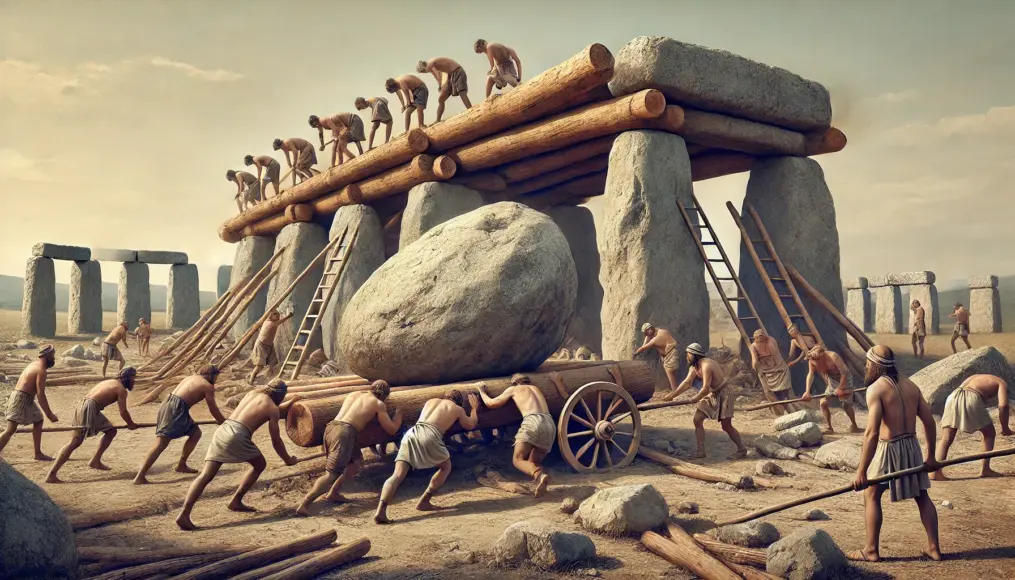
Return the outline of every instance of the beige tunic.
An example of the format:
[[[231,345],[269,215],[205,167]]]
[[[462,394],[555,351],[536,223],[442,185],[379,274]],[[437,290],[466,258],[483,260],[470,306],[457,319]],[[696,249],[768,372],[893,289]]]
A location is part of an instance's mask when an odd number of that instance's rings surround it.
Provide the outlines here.
[[[790,370],[786,362],[779,353],[773,352],[763,356],[759,351],[757,354],[758,362],[758,373],[759,377],[771,392],[778,392],[790,390],[792,387]]]
[[[548,452],[552,449],[556,438],[556,425],[551,415],[543,413],[533,413],[524,416],[522,420],[515,438],[515,443],[522,442],[527,443],[541,450]]]
[[[8,401],[6,415],[6,420],[11,421],[19,425],[31,425],[43,421],[43,414],[41,410],[35,402],[35,395],[22,391],[15,390],[11,392]]]
[[[699,401],[696,409],[702,412],[710,419],[714,421],[720,421],[732,418],[734,414],[735,397],[727,382],[724,382],[717,387],[713,387],[708,395]]]
[[[680,363],[679,352],[676,344],[671,344],[666,350],[662,358],[662,362],[664,369],[672,370],[675,371],[679,369]]]
[[[960,388],[952,392],[947,398],[941,421],[941,428],[953,428],[968,433],[979,431],[992,424],[992,420],[990,416],[986,405],[980,394],[971,389]]]
[[[414,469],[431,469],[449,459],[450,455],[443,440],[443,436],[438,428],[428,423],[418,422],[408,430],[402,438],[395,461],[405,461]]]
[[[228,419],[217,428],[212,438],[205,460],[221,463],[242,463],[251,461],[262,454],[252,441],[252,434],[246,426],[234,420]]]
[[[924,465],[923,454],[915,434],[907,433],[889,440],[879,440],[875,454],[867,471],[867,478],[871,479],[879,476]],[[917,497],[930,487],[930,481],[926,472],[920,472],[889,481],[880,485],[889,487],[890,501],[894,502]],[[905,417],[905,401],[897,383],[888,379],[899,395]]]

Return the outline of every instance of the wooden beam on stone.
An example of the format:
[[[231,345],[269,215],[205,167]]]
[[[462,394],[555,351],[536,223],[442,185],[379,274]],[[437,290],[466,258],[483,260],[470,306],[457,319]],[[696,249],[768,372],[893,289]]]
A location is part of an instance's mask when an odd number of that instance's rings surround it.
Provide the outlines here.
[[[291,204],[285,208],[285,215],[288,220],[293,223],[300,222],[302,223],[309,222],[313,219],[314,215],[313,207],[307,204]]]
[[[715,556],[725,561],[741,564],[761,567],[763,568],[767,566],[767,551],[762,549],[747,548],[718,541],[711,537],[705,534],[694,534],[693,539],[706,550]]]
[[[701,548],[689,535],[677,526],[672,524],[668,526],[670,533],[670,539],[651,531],[644,532],[641,537],[642,544],[652,552],[670,562],[685,569],[706,580],[741,580],[741,577],[724,564]]]
[[[700,181],[748,171],[752,169],[758,158],[750,154],[721,150],[712,150],[691,158],[691,175],[693,181]]]
[[[546,189],[559,184],[570,181],[589,174],[606,171],[609,160],[609,153],[572,163],[570,166],[542,174],[530,179],[511,184],[504,193],[509,198],[517,198],[523,195]]]
[[[604,194],[606,186],[607,171],[600,171],[536,192],[519,197],[515,200],[538,210],[585,198],[595,197]]]
[[[481,192],[497,193],[504,192],[508,187],[504,178],[499,174],[492,172],[476,172],[478,173],[465,174],[454,177],[450,180],[450,183],[460,185]]]
[[[455,175],[457,167],[453,160],[445,156],[424,155],[418,155],[405,164],[369,178],[358,183],[359,192],[357,198],[352,198],[344,191],[322,197],[311,203],[317,213],[326,214],[333,213],[343,206],[370,202],[409,191],[412,187],[428,181],[439,181],[449,179]]]
[[[528,158],[498,167],[494,170],[503,177],[507,183],[512,184],[525,181],[547,173],[566,168],[574,164],[600,155],[609,154],[616,138],[615,134],[602,137],[583,142],[548,153]]]
[[[806,155],[806,138],[802,133],[765,124],[724,115],[691,109],[685,109],[684,114],[684,123],[676,133],[689,141],[710,147],[725,149],[758,155],[789,155],[802,156]]]

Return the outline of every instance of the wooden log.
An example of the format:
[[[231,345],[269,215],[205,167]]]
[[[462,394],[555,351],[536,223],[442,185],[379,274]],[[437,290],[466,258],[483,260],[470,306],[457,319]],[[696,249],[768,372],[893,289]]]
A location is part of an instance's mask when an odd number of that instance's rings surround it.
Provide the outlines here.
[[[649,448],[645,446],[639,446],[638,455],[644,458],[663,465],[672,472],[678,475],[702,481],[713,483],[724,483],[735,486],[739,489],[750,489],[756,486],[754,479],[750,476],[731,474],[685,462],[669,455]]]
[[[662,401],[645,403],[638,405],[638,409],[641,411],[663,408],[682,406],[692,404],[690,400]]]
[[[808,402],[803,398],[796,398],[783,401],[771,402],[740,409],[738,411],[746,412],[770,408],[775,406],[801,402]],[[831,394],[814,395],[810,398],[815,401],[828,397],[838,396],[833,393]],[[853,391],[857,393],[862,393],[866,391],[868,387],[862,387]]]
[[[204,359],[209,360],[216,349],[231,331],[232,329],[257,297],[262,290],[267,288],[268,284],[279,274],[279,270],[273,270],[264,277],[253,291],[248,294],[240,304],[233,316],[222,324],[220,329],[208,343],[205,349]],[[200,350],[200,342],[198,348]]]
[[[693,539],[677,526],[669,525],[671,537],[667,538],[652,531],[644,532],[641,537],[642,544],[652,552],[668,561],[689,571],[706,580],[741,580],[739,576],[695,543]]]
[[[77,550],[79,563],[102,563],[107,566],[119,565],[126,566],[131,566],[180,557],[211,554],[220,559],[233,556],[254,548],[233,548],[217,546],[206,546],[182,548],[166,548],[142,549],[124,546],[79,546]]]
[[[675,132],[687,140],[705,146],[742,152],[757,155],[782,155],[803,156],[807,154],[807,139],[802,133],[774,126],[720,114],[685,108],[683,125]]]
[[[748,171],[752,169],[757,157],[749,154],[719,150],[715,150],[691,158],[691,173],[693,181],[700,181]]]
[[[168,574],[173,574],[197,567],[202,567],[210,564],[225,557],[219,554],[195,554],[193,555],[176,557],[120,569],[113,570],[96,576],[92,576],[89,580],[138,580],[147,579],[157,575]]]
[[[284,210],[279,213],[253,222],[243,227],[240,231],[233,234],[236,240],[251,236],[274,236],[287,225],[299,222]],[[349,199],[358,199],[362,197],[358,184],[353,183],[347,185],[339,190],[339,194]],[[311,212],[315,212],[315,206],[311,203],[306,203]],[[224,233],[220,231],[220,236]]]
[[[313,207],[307,204],[291,204],[285,208],[285,217],[291,222],[309,222],[313,219],[314,215]]]
[[[842,131],[834,127],[831,127],[822,133],[807,135],[805,150],[808,156],[819,155],[841,151],[847,145],[847,139]]]
[[[215,580],[219,578],[227,578],[237,573],[257,568],[303,553],[309,552],[326,546],[334,542],[338,533],[334,530],[328,530],[280,544],[251,551],[201,567],[192,569],[185,573],[177,576],[173,576],[174,580]]]
[[[786,269],[797,286],[815,302],[820,306],[865,350],[872,348],[875,344],[866,334],[836,308],[832,304],[823,294],[814,287],[791,265],[785,264]]]
[[[507,183],[501,175],[493,172],[480,172],[476,173],[459,175],[451,179],[450,183],[464,186],[480,192],[498,193],[503,192],[507,189]]]
[[[616,135],[607,135],[542,155],[536,156],[498,167],[495,171],[501,175],[507,183],[511,184],[528,180],[534,177],[569,167],[573,164],[595,157],[610,153]]]
[[[367,554],[371,547],[370,539],[361,537],[326,551],[302,563],[267,577],[265,580],[308,580],[328,572],[338,567],[361,558]]]
[[[571,144],[610,135],[641,126],[645,120],[659,117],[666,111],[666,100],[662,93],[652,88],[640,92],[608,101],[595,103],[470,143],[452,150],[448,153],[456,162],[460,172],[473,172],[560,149]]]
[[[178,339],[166,349],[154,358],[138,367],[139,372],[146,369],[165,356],[169,355],[178,347],[182,350],[188,348],[214,320],[218,318],[229,303],[237,291],[250,281],[250,277],[244,277],[235,285],[227,290],[216,302],[213,307],[206,311],[199,320]]]
[[[541,190],[593,173],[603,172],[608,168],[609,154],[603,154],[585,160],[573,163],[569,166],[558,170],[542,174],[534,178],[514,183],[504,191],[507,198],[516,198],[526,194]]]
[[[300,386],[289,386],[288,393],[306,393],[324,390],[330,390],[336,388],[370,386],[370,381],[358,377],[354,379],[342,380],[336,380],[333,382],[319,383]]]
[[[705,534],[694,534],[693,539],[706,550],[715,556],[725,561],[734,563],[761,567],[763,568],[767,566],[767,551],[762,549],[748,548],[721,542]]]
[[[732,570],[741,576],[745,580],[784,580],[783,578],[752,567],[727,561],[719,557],[720,561]]]
[[[603,195],[606,187],[607,170],[591,174],[536,192],[519,197],[516,201],[538,210],[566,203],[571,203],[581,199]]]
[[[319,377],[315,377],[299,379],[287,382],[290,388],[316,385],[336,382],[356,380],[366,380],[356,375],[337,375],[339,376]]]
[[[530,122],[595,99],[601,98],[603,92],[595,90],[603,88],[613,75],[613,56],[606,47],[600,44],[592,44],[568,60],[520,84],[507,93],[480,103],[458,114],[424,129],[429,139],[431,152],[443,153],[457,147],[503,131],[517,125]]]
[[[291,440],[298,445],[306,447],[320,445],[326,425],[336,416],[344,400],[344,396],[297,402],[290,408],[286,418],[286,430]],[[429,399],[442,397],[449,389],[457,388],[463,391],[475,392],[474,381],[448,385],[416,388],[401,392],[393,392],[387,402],[390,409],[397,408],[402,410],[405,424],[410,425],[417,420],[423,405]],[[654,378],[647,364],[641,361],[623,361],[616,364],[622,376],[625,390],[629,392],[636,403],[649,400],[654,392]],[[594,381],[615,382],[606,365],[558,371],[570,390]],[[479,429],[488,429],[518,423],[521,418],[516,407],[511,405],[494,410],[484,408],[479,411]],[[533,383],[542,391],[553,414],[559,413],[566,402],[557,392],[550,380],[550,373],[527,373]],[[385,433],[376,422],[372,422],[359,434],[358,445],[363,448],[397,439]],[[491,396],[496,396],[511,385],[508,377],[484,379]],[[448,434],[460,432],[460,427],[456,426]]]
[[[261,580],[278,572],[303,563],[321,553],[322,549],[310,553],[300,554],[278,562],[233,576],[230,580]]]
[[[630,129],[645,129],[663,131],[674,133],[678,133],[684,124],[685,118],[685,109],[678,105],[668,105],[662,114],[656,117],[643,119],[635,126]],[[688,146],[688,153],[690,156],[692,148]]]
[[[343,190],[337,193],[326,195],[310,203],[318,214],[331,214],[344,206],[374,201],[409,191],[412,187],[428,181],[439,181],[453,177],[457,168],[453,160],[444,156],[418,155],[405,164],[388,170],[358,183],[358,189],[354,198],[348,190]]]

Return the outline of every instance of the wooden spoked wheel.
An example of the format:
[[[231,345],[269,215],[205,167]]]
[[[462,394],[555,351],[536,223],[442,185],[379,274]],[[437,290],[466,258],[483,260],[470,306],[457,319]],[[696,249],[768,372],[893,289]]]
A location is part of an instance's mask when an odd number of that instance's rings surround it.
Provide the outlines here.
[[[630,464],[637,453],[640,442],[640,415],[636,404],[630,394],[615,384],[607,382],[591,382],[577,389],[567,400],[558,420],[558,443],[562,456],[578,473],[593,473],[607,471]]]

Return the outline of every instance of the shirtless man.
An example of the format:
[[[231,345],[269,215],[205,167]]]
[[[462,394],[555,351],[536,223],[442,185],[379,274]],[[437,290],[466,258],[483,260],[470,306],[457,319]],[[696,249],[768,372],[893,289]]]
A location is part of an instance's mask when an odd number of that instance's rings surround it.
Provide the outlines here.
[[[385,81],[385,88],[388,93],[396,94],[402,106],[401,111],[405,113],[405,131],[408,132],[410,127],[412,111],[416,109],[419,129],[425,127],[424,118],[424,110],[427,104],[429,92],[427,87],[423,80],[414,75],[409,74],[394,78],[390,78]]]
[[[371,109],[371,129],[368,141],[368,150],[372,150],[375,133],[378,127],[382,124],[386,125],[385,143],[389,143],[393,124],[393,119],[388,107],[388,100],[382,97],[372,97],[368,98],[358,97],[354,100],[354,104],[357,110]]]
[[[928,539],[928,547],[923,553],[936,562],[941,559],[938,537],[937,512],[928,492],[930,482],[925,471],[870,487],[869,478],[915,467],[926,466],[929,471],[938,466],[933,456],[936,434],[936,425],[929,406],[918,387],[908,379],[899,375],[895,365],[894,354],[887,346],[875,345],[867,354],[866,376],[868,416],[861,457],[854,483],[854,490],[863,490],[866,515],[866,546],[861,550],[853,551],[846,556],[852,560],[874,562],[879,561],[880,533],[883,520],[881,502],[883,493],[889,489],[891,502],[915,498]],[[925,463],[916,434],[916,421],[918,416],[923,425],[928,446]]]
[[[355,476],[362,464],[362,455],[357,442],[358,435],[375,418],[384,431],[390,435],[394,435],[402,424],[402,412],[399,408],[390,418],[385,403],[390,393],[390,385],[384,380],[373,381],[370,391],[354,393],[347,395],[338,414],[326,427],[323,446],[327,455],[326,470],[303,499],[296,511],[297,515],[310,516],[309,505],[331,488],[326,499],[330,501],[346,501],[339,491],[343,482]]]
[[[241,503],[245,495],[250,490],[266,467],[266,461],[259,449],[252,441],[253,435],[261,426],[267,423],[273,448],[287,466],[296,465],[297,459],[288,453],[284,443],[280,438],[279,421],[280,413],[298,399],[298,395],[283,404],[287,391],[287,385],[279,379],[274,379],[266,386],[258,388],[247,393],[228,419],[218,426],[208,449],[203,470],[191,485],[176,523],[182,530],[196,530],[197,526],[191,520],[192,509],[206,487],[214,478],[224,463],[248,463],[251,467],[246,473],[227,507],[230,511],[243,512],[252,512],[257,510]]]
[[[925,311],[918,300],[913,300],[911,304],[912,318],[912,327],[911,332],[914,357],[920,359],[924,359],[924,345],[927,332],[926,330]]]
[[[664,397],[665,400],[671,400],[676,396],[674,392],[679,384],[677,374],[680,364],[677,342],[668,330],[654,327],[651,323],[645,322],[641,328],[644,338],[643,345],[634,352],[635,357],[650,349],[656,350],[661,358],[663,368],[667,376],[671,392]]]
[[[812,399],[811,390],[815,373],[821,374],[827,384],[825,395],[836,395],[839,399],[843,410],[851,422],[850,433],[862,433],[856,422],[853,400],[860,398],[851,386],[852,374],[839,354],[825,349],[820,345],[815,345],[808,354],[809,364],[803,400],[808,402]],[[828,400],[830,397],[826,396],[820,399],[820,407],[828,426],[822,433],[834,433]]]
[[[29,364],[22,372],[14,391],[9,396],[6,413],[7,428],[0,436],[0,452],[2,452],[9,440],[16,432],[19,425],[31,425],[34,448],[34,458],[38,461],[49,461],[53,458],[43,454],[41,449],[43,414],[54,424],[59,418],[51,411],[45,391],[45,385],[47,377],[47,370],[55,364],[55,351],[52,345],[45,345],[38,351],[38,359]],[[37,397],[39,404],[34,403]]]
[[[967,347],[967,349],[972,349],[968,339],[969,331],[969,311],[960,303],[956,303],[954,309],[953,313],[948,315],[948,317],[956,320],[951,341],[951,346],[953,353],[957,353],[955,343],[960,337]]]
[[[267,178],[267,182],[273,185],[276,197],[279,195],[280,181],[280,173],[281,167],[278,161],[272,157],[267,155],[259,155],[257,156],[249,155],[244,156],[244,162],[246,166],[254,166],[257,170],[257,182],[262,184],[262,189],[267,185],[262,179],[263,174]],[[267,198],[266,192],[264,192],[263,199]]]
[[[127,342],[128,328],[128,322],[122,322],[110,332],[104,340],[101,346],[101,354],[103,362],[102,367],[102,376],[105,377],[108,363],[111,359],[119,362],[118,372],[124,368],[125,361],[117,345],[121,340],[124,346],[130,348]]]
[[[188,467],[187,462],[202,435],[200,427],[196,425],[190,414],[190,409],[203,400],[207,402],[209,411],[218,424],[222,424],[225,420],[217,405],[215,397],[215,383],[220,371],[215,365],[205,365],[199,369],[198,374],[186,378],[176,387],[159,408],[157,419],[156,442],[147,455],[133,483],[137,485],[149,483],[146,477],[149,470],[172,441],[186,436],[187,440],[184,444],[180,458],[175,469],[179,473],[198,473],[195,469]]]
[[[433,75],[440,89],[438,100],[438,107],[435,120],[440,123],[445,107],[445,101],[452,96],[459,96],[467,109],[472,107],[468,97],[467,75],[462,66],[452,59],[445,57],[436,57],[426,61],[418,61],[416,72],[422,74],[429,72]],[[442,74],[444,78],[442,83]]]
[[[470,393],[468,397],[471,413],[467,414],[463,408],[464,402],[462,392],[453,388],[441,399],[430,399],[425,403],[417,423],[406,432],[401,441],[395,461],[394,474],[385,481],[374,519],[375,523],[382,524],[392,521],[387,517],[387,507],[402,482],[411,470],[438,468],[427,489],[416,504],[416,510],[429,511],[439,509],[431,503],[432,496],[445,482],[451,471],[450,455],[443,440],[446,433],[457,421],[465,432],[475,429],[478,425],[478,400],[475,394]]]
[[[248,379],[249,383],[253,384],[257,376],[266,365],[269,370],[269,375],[275,374],[278,360],[274,345],[274,340],[279,326],[292,318],[293,312],[282,318],[277,311],[273,311],[261,327],[251,355],[254,367]]]
[[[757,373],[760,379],[777,400],[789,400],[793,393],[789,367],[779,351],[779,345],[775,339],[767,335],[764,330],[759,329],[754,332],[749,348],[752,360],[752,367]]]
[[[792,359],[787,363],[790,368],[805,358],[807,354],[813,347],[817,345],[817,341],[809,334],[805,334],[800,332],[797,324],[790,324],[787,329],[791,341],[787,359]],[[794,359],[794,354],[799,350],[799,354]]]
[[[283,140],[277,137],[273,142],[273,150],[282,150],[292,175],[292,183],[295,187],[299,176],[301,182],[321,173],[312,166],[317,163],[316,151],[313,144],[303,138],[290,138]]]
[[[549,483],[549,478],[542,466],[543,459],[552,450],[556,437],[556,424],[549,412],[547,403],[540,389],[532,384],[528,375],[516,374],[511,377],[511,385],[496,397],[490,397],[486,390],[486,383],[480,383],[479,390],[484,405],[491,409],[500,408],[513,401],[522,416],[522,420],[514,441],[513,464],[516,469],[531,478],[535,484],[534,496],[538,498],[545,492]]]
[[[343,163],[346,157],[352,160],[355,156],[348,147],[349,142],[354,142],[360,155],[364,154],[360,143],[365,140],[363,121],[356,113],[339,113],[322,119],[315,115],[310,115],[308,122],[311,127],[318,130],[321,145],[319,150],[324,151],[326,147],[324,140],[324,129],[331,130],[333,145],[332,149],[331,166],[339,165]]]
[[[103,453],[107,450],[116,435],[117,431],[102,412],[104,408],[116,402],[120,414],[129,430],[136,430],[138,426],[133,420],[127,408],[127,398],[134,385],[136,371],[132,366],[120,370],[117,378],[102,381],[92,388],[76,409],[72,425],[75,429],[72,433],[70,442],[61,449],[45,481],[47,483],[63,483],[58,477],[59,471],[73,453],[83,442],[85,438],[103,434],[97,450],[89,464],[91,468],[101,470],[111,469],[101,462]]]
[[[237,192],[234,198],[241,213],[249,206],[256,205],[261,199],[261,189],[257,177],[245,171],[240,171],[228,170],[226,173],[227,180],[237,185]]]
[[[996,433],[985,402],[997,396],[999,420],[1002,435],[1009,436],[1015,434],[1009,426],[1010,413],[1007,383],[999,377],[987,374],[976,374],[965,380],[947,399],[941,421],[942,436],[936,451],[936,460],[941,463],[947,459],[949,449],[959,430],[969,434],[979,430],[983,437],[983,447],[985,452],[993,451]],[[990,469],[990,459],[983,459],[980,477],[999,477],[1002,475]],[[948,480],[941,469],[929,475],[931,480]]]
[[[139,354],[145,358],[149,357],[150,353],[149,349],[151,334],[152,333],[150,324],[143,318],[140,318],[138,322],[138,326],[134,333],[135,339],[138,345]]]
[[[490,43],[480,38],[474,44],[474,49],[477,54],[486,54],[490,65],[486,87],[486,98],[489,99],[494,86],[502,90],[507,84],[514,88],[520,81],[522,73],[522,63],[514,50],[501,44],[495,43]]]
[[[697,450],[690,458],[695,459],[706,458],[704,422],[706,418],[720,423],[722,428],[737,447],[736,453],[730,459],[746,458],[747,451],[738,431],[733,425],[735,395],[730,387],[720,365],[707,357],[704,349],[699,343],[693,343],[686,348],[686,356],[689,367],[688,375],[672,395],[675,398],[691,387],[695,379],[701,379],[702,389],[688,403],[698,403],[693,420],[697,445]]]

